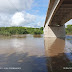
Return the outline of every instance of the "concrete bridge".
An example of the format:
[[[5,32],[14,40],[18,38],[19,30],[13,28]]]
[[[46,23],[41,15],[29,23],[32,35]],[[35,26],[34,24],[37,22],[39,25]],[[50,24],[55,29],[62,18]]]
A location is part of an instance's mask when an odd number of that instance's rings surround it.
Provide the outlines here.
[[[44,37],[65,37],[65,25],[64,24],[71,19],[72,19],[72,0],[50,0],[49,3],[47,14],[44,26]]]

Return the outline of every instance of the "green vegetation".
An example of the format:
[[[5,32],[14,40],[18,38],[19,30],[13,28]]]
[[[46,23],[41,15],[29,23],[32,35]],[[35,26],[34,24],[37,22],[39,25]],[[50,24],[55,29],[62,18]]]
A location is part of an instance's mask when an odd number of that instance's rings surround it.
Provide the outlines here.
[[[66,34],[71,35],[72,35],[72,25],[67,25],[67,28],[64,30],[66,30]]]
[[[41,34],[43,34],[43,27],[39,28],[35,28],[23,27],[0,27],[0,35],[9,36],[13,35],[17,35],[30,34],[36,35]],[[66,29],[65,27],[66,33],[68,35],[72,35],[72,25],[67,25]]]
[[[25,34],[37,34],[35,35],[39,34],[43,34],[43,27],[39,28],[34,28],[22,27],[0,27],[0,35],[10,36],[11,35],[17,35],[22,34],[20,35]]]

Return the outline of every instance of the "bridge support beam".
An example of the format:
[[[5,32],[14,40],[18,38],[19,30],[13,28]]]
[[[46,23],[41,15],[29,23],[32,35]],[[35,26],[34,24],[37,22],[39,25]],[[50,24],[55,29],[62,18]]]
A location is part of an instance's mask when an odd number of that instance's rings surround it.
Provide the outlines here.
[[[61,26],[47,26],[49,25],[45,26],[44,31],[44,37],[65,37],[65,25]]]

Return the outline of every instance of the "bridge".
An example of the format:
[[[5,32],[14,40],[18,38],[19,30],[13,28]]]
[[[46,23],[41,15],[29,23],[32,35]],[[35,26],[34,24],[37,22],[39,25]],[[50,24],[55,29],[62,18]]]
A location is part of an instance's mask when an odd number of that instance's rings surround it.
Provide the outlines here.
[[[44,37],[65,37],[65,25],[64,24],[71,19],[72,19],[72,0],[50,0],[49,3],[48,9],[45,22],[44,27]]]

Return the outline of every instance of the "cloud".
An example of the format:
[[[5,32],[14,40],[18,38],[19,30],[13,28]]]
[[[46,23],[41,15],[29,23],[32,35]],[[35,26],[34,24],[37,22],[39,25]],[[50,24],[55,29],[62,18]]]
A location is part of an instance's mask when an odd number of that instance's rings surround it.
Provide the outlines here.
[[[18,12],[14,14],[11,19],[12,20],[11,25],[12,26],[18,26],[25,21],[24,16],[22,13]]]
[[[12,15],[8,14],[0,13],[0,27],[4,27],[17,26],[30,27],[40,27],[44,25],[44,20],[42,16],[41,17],[36,15],[33,15],[29,13],[25,12],[17,12],[14,14],[10,14]]]
[[[22,26],[29,25],[29,24],[34,22],[36,18],[36,16],[34,15],[28,14],[30,13],[22,12],[18,12],[14,14],[11,19],[11,26]]]
[[[11,15],[2,13],[0,13],[0,27],[10,26],[8,25],[10,25],[10,21]]]
[[[0,0],[0,27],[4,27],[17,26],[31,27],[40,27],[44,25],[44,18],[46,18],[39,15],[38,17],[37,13],[35,16],[32,11],[32,13],[25,12],[33,7],[31,6],[34,5],[34,3],[33,5],[34,0]],[[38,13],[39,11],[38,9],[37,11],[35,10],[33,11]]]
[[[25,9],[30,9],[33,2],[33,0],[0,0],[0,12],[5,13],[14,13],[18,11],[27,10]]]
[[[39,28],[41,26],[41,22],[38,22],[37,25]]]

